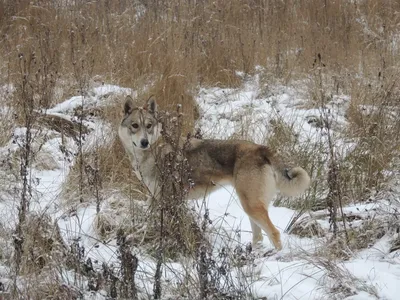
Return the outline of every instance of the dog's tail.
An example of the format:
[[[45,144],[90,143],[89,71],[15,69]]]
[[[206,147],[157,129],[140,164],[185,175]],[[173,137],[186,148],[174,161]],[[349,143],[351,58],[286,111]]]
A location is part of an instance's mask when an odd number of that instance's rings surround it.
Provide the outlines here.
[[[275,169],[276,179],[276,183],[277,187],[283,195],[293,197],[291,196],[296,196],[304,192],[310,185],[311,180],[307,172],[303,168],[299,167],[295,167],[290,169]]]

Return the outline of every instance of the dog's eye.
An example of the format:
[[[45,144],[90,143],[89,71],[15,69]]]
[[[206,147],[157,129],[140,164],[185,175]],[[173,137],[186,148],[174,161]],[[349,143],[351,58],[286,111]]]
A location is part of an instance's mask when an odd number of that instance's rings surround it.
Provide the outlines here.
[[[150,122],[149,125],[148,123],[146,127],[148,128],[146,129],[149,129],[153,126],[152,125]]]
[[[132,126],[135,130],[136,129],[140,127],[139,126],[137,123],[133,123]]]

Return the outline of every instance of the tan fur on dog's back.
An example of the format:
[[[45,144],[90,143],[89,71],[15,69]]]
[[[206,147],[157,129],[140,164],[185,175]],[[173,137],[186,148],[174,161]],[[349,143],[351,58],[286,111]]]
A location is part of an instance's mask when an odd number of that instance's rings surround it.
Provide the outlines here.
[[[235,140],[191,139],[183,149],[183,153],[191,168],[190,174],[186,174],[187,178],[183,178],[183,182],[189,182],[189,176],[195,186],[186,185],[189,192],[187,198],[190,199],[203,197],[225,184],[230,184],[235,187],[243,208],[250,218],[253,234],[253,244],[262,240],[261,229],[265,231],[277,250],[282,248],[279,231],[275,228],[269,217],[268,210],[269,205],[277,191],[281,190],[284,195],[293,196],[300,194],[307,189],[310,183],[310,179],[306,171],[300,167],[285,169],[279,158],[272,150],[265,146],[246,141]],[[157,199],[161,199],[161,171],[155,165],[163,165],[163,160],[174,148],[163,140],[163,136],[158,134],[157,106],[153,97],[141,108],[134,107],[132,99],[128,98],[125,104],[125,116],[121,123],[119,130],[119,136],[130,158],[134,172],[148,188],[152,196]],[[144,145],[140,146],[142,139],[147,140]]]

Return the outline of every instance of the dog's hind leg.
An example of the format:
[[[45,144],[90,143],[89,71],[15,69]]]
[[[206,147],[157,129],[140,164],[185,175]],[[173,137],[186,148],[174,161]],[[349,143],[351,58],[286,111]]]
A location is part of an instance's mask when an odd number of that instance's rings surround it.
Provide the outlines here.
[[[263,238],[261,229],[257,224],[255,221],[254,222],[250,216],[249,218],[252,230],[253,239],[252,240],[252,244],[254,245],[258,243],[258,242],[262,242]]]
[[[263,229],[267,234],[270,240],[276,249],[281,250],[282,247],[279,230],[275,227],[269,217],[268,210],[267,210],[265,202],[261,200],[257,201],[251,200],[250,202],[243,193],[238,192],[239,197],[241,201],[243,208],[248,215],[254,223]],[[253,242],[257,240],[259,231],[255,230],[257,231],[253,231]],[[252,228],[254,230],[253,225]]]
[[[253,236],[253,242],[258,241],[259,235],[259,230],[253,225],[255,225],[265,231],[276,249],[280,250],[282,247],[279,230],[275,227],[269,217],[268,208],[270,202],[275,194],[275,187],[273,175],[268,168],[262,169],[252,168],[251,170],[247,169],[241,169],[237,170],[234,183],[235,187],[243,208],[247,214],[255,224],[252,224]]]

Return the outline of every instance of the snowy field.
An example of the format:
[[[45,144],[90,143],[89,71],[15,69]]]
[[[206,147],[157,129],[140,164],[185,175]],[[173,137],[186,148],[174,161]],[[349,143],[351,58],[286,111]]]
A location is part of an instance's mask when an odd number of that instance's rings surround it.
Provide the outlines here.
[[[355,300],[378,299],[399,300],[400,266],[399,250],[389,254],[389,237],[385,235],[369,248],[353,253],[352,259],[328,261],[337,268],[329,271],[317,258],[317,253],[324,245],[325,237],[304,238],[284,232],[296,215],[296,211],[283,207],[276,207],[272,205],[270,209],[270,217],[282,234],[283,250],[277,253],[271,250],[272,246],[264,234],[264,243],[253,250],[251,263],[232,270],[232,277],[247,283],[254,299],[351,299]],[[265,142],[269,136],[270,119],[288,120],[299,135],[300,142],[325,139],[324,132],[309,121],[325,113],[336,127],[346,126],[345,113],[349,100],[347,95],[336,95],[326,111],[307,108],[302,91],[293,87],[275,86],[270,94],[262,94],[257,76],[246,80],[240,89],[201,88],[197,98],[201,111],[201,117],[198,124],[206,138],[227,138],[246,126],[246,136],[257,142]],[[37,134],[47,138],[40,150],[46,160],[52,160],[53,169],[41,171],[33,167],[30,171],[34,182],[33,199],[30,209],[39,213],[47,213],[59,226],[63,240],[68,244],[76,240],[86,249],[85,256],[91,258],[96,268],[100,268],[102,262],[118,264],[116,240],[101,242],[93,227],[96,214],[96,205],[88,203],[79,205],[73,215],[63,210],[61,195],[62,186],[74,161],[71,154],[78,150],[72,138],[60,136],[57,132],[48,130]],[[207,199],[192,202],[192,206],[201,213],[207,206],[212,223],[208,231],[216,253],[223,247],[240,245],[245,247],[251,240],[251,229],[249,221],[241,207],[234,190],[229,186],[211,194]],[[105,85],[91,90],[88,97],[72,97],[48,110],[47,114],[74,121],[73,109],[81,105],[100,108],[107,105],[107,95],[114,94],[121,95],[121,104],[125,95],[135,93],[131,90],[110,85]],[[139,260],[137,283],[145,300],[152,292],[152,283],[156,262],[139,247],[133,249]],[[109,143],[112,139],[110,125],[96,117],[84,120],[86,127],[93,129],[85,139],[84,152],[96,143]],[[2,220],[7,220],[6,228],[14,228],[18,212],[16,203],[7,191],[14,187],[10,187],[1,195],[0,210]],[[178,285],[191,262],[173,262],[165,265],[163,277],[169,280],[165,287]],[[355,204],[344,209],[349,214],[366,214],[372,217],[387,206],[387,198],[367,204]],[[24,137],[25,129],[16,127],[13,140],[0,149],[1,160],[17,150],[19,141]],[[77,283],[71,271],[65,271],[61,276],[67,285],[79,285],[85,290],[85,279]],[[111,202],[127,200],[116,193],[102,204],[101,209],[112,211]],[[85,291],[85,299],[107,299],[105,291],[94,293]],[[347,145],[338,139],[338,145],[345,153]],[[6,282],[7,268],[3,267],[0,275]],[[2,166],[0,179],[10,176]],[[320,220],[321,226],[329,228],[328,220]],[[399,202],[399,194],[397,190],[393,197]],[[346,291],[334,294],[338,290]]]

